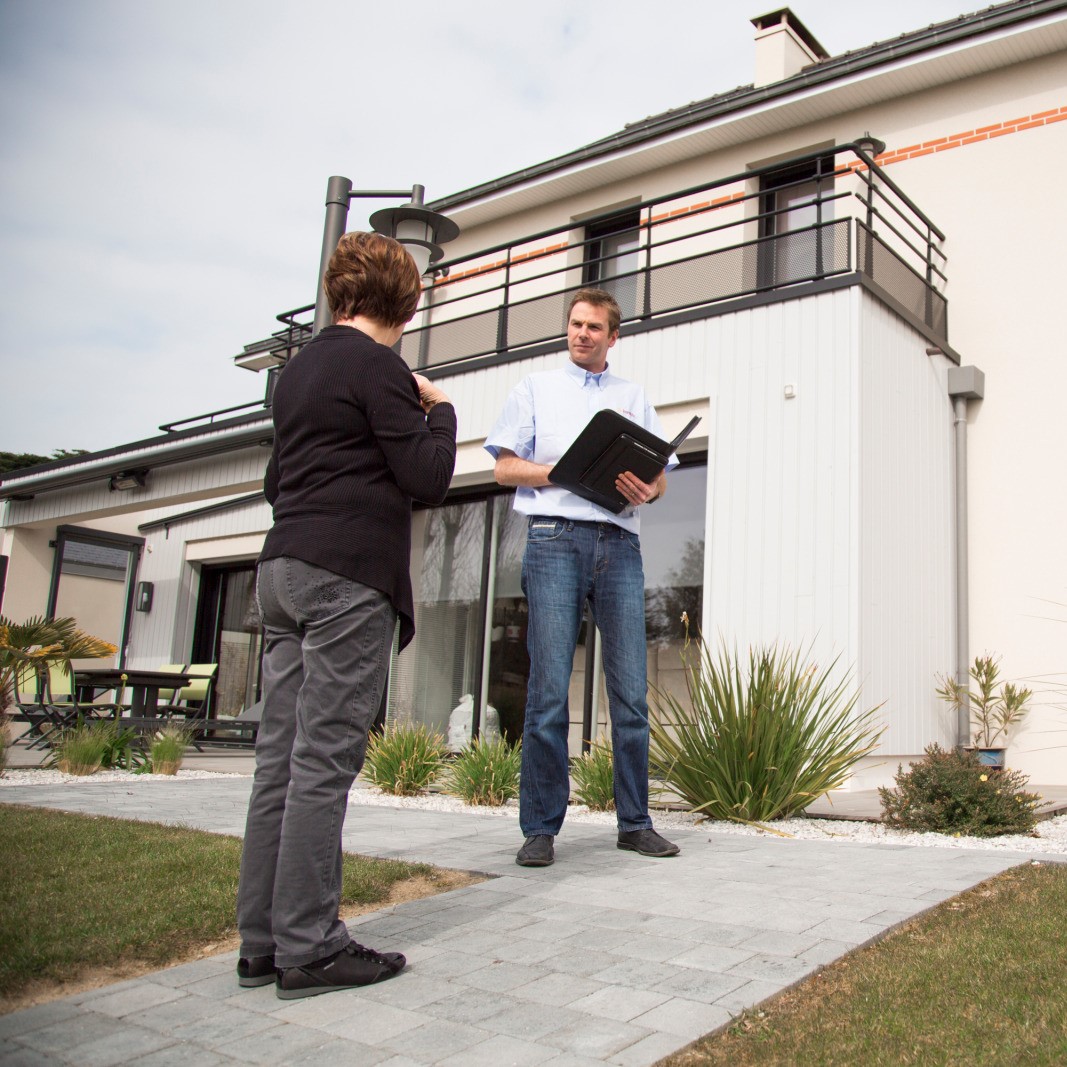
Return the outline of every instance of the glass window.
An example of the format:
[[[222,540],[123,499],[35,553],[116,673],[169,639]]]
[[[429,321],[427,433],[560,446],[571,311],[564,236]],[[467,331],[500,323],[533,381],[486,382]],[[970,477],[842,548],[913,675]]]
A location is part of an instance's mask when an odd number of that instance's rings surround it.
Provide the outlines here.
[[[819,277],[832,262],[831,235],[821,227],[833,219],[833,201],[823,199],[833,194],[833,156],[765,175],[761,180],[761,234],[760,284],[766,286],[781,285]]]
[[[586,251],[583,284],[598,286],[611,293],[619,303],[623,320],[635,318],[640,312],[637,299],[640,261],[639,253],[640,241],[639,212],[633,211],[615,216],[608,220],[589,225],[586,229]]]
[[[486,516],[487,504],[485,500],[472,503],[456,504],[420,511],[413,514],[411,572],[415,609],[416,638],[397,659],[391,676],[389,717],[392,721],[423,723],[447,737],[453,710],[469,705],[472,717],[481,695]]]

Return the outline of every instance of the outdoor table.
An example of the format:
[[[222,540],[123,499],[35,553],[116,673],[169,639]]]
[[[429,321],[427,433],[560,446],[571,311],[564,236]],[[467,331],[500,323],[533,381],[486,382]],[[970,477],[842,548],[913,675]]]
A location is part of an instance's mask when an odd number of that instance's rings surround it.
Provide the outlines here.
[[[79,701],[91,703],[95,696],[112,689],[119,691],[127,687],[131,693],[130,715],[134,718],[153,718],[157,716],[160,689],[177,690],[189,684],[192,675],[186,673],[116,668],[93,668],[75,669],[74,676]]]

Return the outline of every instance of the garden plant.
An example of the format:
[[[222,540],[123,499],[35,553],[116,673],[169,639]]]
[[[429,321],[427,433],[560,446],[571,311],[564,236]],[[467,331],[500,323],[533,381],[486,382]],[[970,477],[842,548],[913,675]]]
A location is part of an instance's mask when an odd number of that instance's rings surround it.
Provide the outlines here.
[[[661,793],[675,793],[709,818],[751,823],[784,818],[799,812],[828,791],[842,785],[852,767],[874,750],[884,729],[878,720],[879,707],[857,711],[858,693],[850,690],[850,674],[834,679],[836,660],[821,670],[800,651],[779,645],[750,649],[746,659],[722,643],[716,656],[702,644],[697,662],[684,664],[689,700],[687,706],[668,693],[653,688],[650,762],[664,782]]]
[[[976,658],[968,673],[975,686],[963,685],[948,676],[940,676],[937,694],[957,710],[964,706],[969,707],[974,746],[984,749],[1006,748],[1010,733],[1027,715],[1032,692],[1029,688],[1019,687],[1012,683],[1005,683],[998,689],[999,661],[988,653]]]
[[[191,736],[187,728],[170,724],[165,727],[154,735],[149,748],[149,762],[152,774],[175,775],[180,767]]]
[[[370,782],[385,792],[400,796],[416,795],[424,791],[440,774],[447,748],[444,738],[424,725],[401,724],[388,727],[381,734],[372,734],[367,747],[363,773]]]
[[[448,793],[458,797],[469,805],[501,806],[518,795],[521,758],[521,743],[511,746],[502,738],[487,740],[480,737],[470,742],[459,754],[450,766],[445,788]]]
[[[911,764],[907,770],[898,767],[894,788],[879,787],[884,825],[903,830],[983,837],[1032,832],[1036,821],[1035,811],[1041,800],[1040,795],[1023,790],[1029,779],[1019,771],[997,772],[981,763],[974,751],[943,750],[935,743],[928,747],[922,760]]]
[[[574,781],[574,797],[592,811],[610,811],[615,809],[613,766],[613,757],[610,741],[602,737],[594,741],[587,752],[571,760],[570,774]]]

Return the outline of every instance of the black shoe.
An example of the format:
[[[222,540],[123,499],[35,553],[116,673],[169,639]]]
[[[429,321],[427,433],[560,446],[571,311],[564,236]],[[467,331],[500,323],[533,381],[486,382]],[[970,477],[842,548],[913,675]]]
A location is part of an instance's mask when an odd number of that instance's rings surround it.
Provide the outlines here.
[[[273,983],[277,977],[274,955],[245,958],[239,958],[237,966],[238,984],[242,987],[257,987]]]
[[[623,850],[635,851],[642,855],[652,857],[664,857],[677,855],[680,851],[679,846],[666,840],[653,829],[649,828],[629,832],[619,831],[617,847]]]
[[[553,837],[545,835],[527,837],[524,844],[516,855],[516,863],[521,866],[530,867],[545,867],[553,864],[554,856]]]
[[[407,959],[400,953],[380,953],[351,941],[345,948],[331,956],[307,965],[279,970],[276,984],[276,996],[281,999],[298,999],[338,990],[369,985],[392,978],[404,968]]]

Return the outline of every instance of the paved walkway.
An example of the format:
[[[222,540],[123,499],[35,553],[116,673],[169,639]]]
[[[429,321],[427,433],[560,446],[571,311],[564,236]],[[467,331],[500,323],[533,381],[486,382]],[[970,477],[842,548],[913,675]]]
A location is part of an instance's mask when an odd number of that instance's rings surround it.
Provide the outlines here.
[[[657,861],[618,851],[612,834],[600,827],[572,824],[558,837],[556,866],[533,870],[516,867],[517,825],[509,818],[352,806],[344,835],[346,850],[478,871],[495,876],[478,885],[367,915],[353,924],[354,937],[374,947],[405,951],[411,964],[401,976],[380,986],[289,1002],[278,1001],[271,987],[243,990],[236,987],[234,953],[184,965],[0,1018],[0,1064],[150,1065],[259,1063],[462,1067],[648,1065],[927,908],[1029,858],[1026,854],[717,835],[696,829],[672,834],[684,850],[679,858]],[[0,801],[184,825],[240,836],[251,780],[232,779],[7,787]]]

